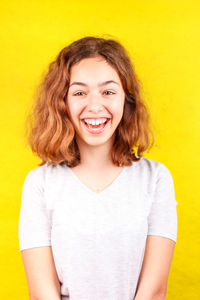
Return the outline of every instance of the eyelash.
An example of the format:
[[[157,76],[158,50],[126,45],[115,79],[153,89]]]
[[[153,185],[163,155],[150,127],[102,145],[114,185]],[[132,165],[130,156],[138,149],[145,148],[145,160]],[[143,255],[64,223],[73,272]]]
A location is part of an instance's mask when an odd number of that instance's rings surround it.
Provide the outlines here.
[[[111,92],[112,94],[108,94],[108,95],[114,95],[115,93],[111,91],[108,90],[106,92]],[[83,92],[77,92],[77,93],[75,93],[73,96],[79,96],[79,95],[77,95],[78,93],[83,93]],[[81,96],[81,95],[80,95]]]

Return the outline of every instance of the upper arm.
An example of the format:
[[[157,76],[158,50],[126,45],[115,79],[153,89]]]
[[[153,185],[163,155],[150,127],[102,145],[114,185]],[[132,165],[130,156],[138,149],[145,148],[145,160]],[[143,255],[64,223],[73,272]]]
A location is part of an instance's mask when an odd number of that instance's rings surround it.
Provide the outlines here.
[[[22,191],[21,207],[20,209],[18,233],[19,235],[19,244],[27,279],[30,298],[32,300],[56,300],[60,299],[60,285],[53,257],[51,243],[51,222],[49,212],[46,203],[44,193],[44,183],[43,168],[39,167],[29,172],[25,179]]]
[[[147,299],[145,300],[151,299],[150,296],[158,294],[164,297],[159,299],[164,299],[165,293],[166,295],[168,277],[171,263],[175,246],[175,242],[171,239],[159,236],[153,236],[149,235],[146,241],[146,245],[143,262],[137,287],[136,298],[134,299]]]
[[[57,300],[61,299],[60,296],[60,283],[57,274],[52,253],[52,248],[48,246],[46,247],[37,247],[33,248],[25,249],[21,251],[22,257],[23,262],[27,279],[29,294],[31,300],[39,299],[46,300]]]
[[[20,250],[37,247],[46,246],[51,246],[51,223],[49,211],[47,207],[44,192],[44,177],[42,171],[44,170],[40,167],[32,170],[29,172],[25,179],[22,190],[21,205],[20,209],[18,229]]]
[[[166,295],[167,286],[167,282],[170,266],[177,237],[177,213],[176,208],[177,202],[175,198],[175,193],[172,175],[165,165],[159,163],[159,168],[156,179],[154,190],[152,196],[152,203],[148,217],[148,229],[143,263],[137,288],[138,292],[137,293],[136,299],[152,299],[148,296],[152,294],[157,294],[159,299],[164,299],[163,295]]]

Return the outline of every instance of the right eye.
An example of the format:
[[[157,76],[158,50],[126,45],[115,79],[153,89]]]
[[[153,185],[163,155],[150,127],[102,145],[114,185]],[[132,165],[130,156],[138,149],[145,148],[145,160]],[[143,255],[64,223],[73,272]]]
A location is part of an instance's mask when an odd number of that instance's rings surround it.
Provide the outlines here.
[[[81,97],[83,92],[78,92],[72,95],[75,96],[80,96],[81,94]]]

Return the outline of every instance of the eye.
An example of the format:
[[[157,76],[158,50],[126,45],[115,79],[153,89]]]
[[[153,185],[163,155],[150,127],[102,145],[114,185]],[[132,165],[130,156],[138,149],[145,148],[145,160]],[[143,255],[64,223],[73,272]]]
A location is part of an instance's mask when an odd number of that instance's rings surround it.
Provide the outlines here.
[[[110,95],[115,94],[115,93],[109,90],[108,90],[103,93],[108,93],[106,92],[110,93],[106,95]]]
[[[80,94],[84,92],[80,92],[80,91],[76,93],[72,96],[82,96],[82,94]]]

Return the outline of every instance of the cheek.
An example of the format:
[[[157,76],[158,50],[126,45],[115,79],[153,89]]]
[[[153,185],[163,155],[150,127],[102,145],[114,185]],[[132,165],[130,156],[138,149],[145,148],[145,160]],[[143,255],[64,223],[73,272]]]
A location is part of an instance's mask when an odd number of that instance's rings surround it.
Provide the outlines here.
[[[79,116],[81,112],[82,108],[82,106],[80,105],[81,104],[75,101],[72,101],[72,99],[67,99],[67,109],[71,118],[75,118]]]
[[[123,101],[120,99],[116,99],[116,101],[113,101],[112,104],[110,104],[109,108],[111,113],[112,113],[114,117],[116,117],[121,118],[121,117],[123,114],[124,101]]]

